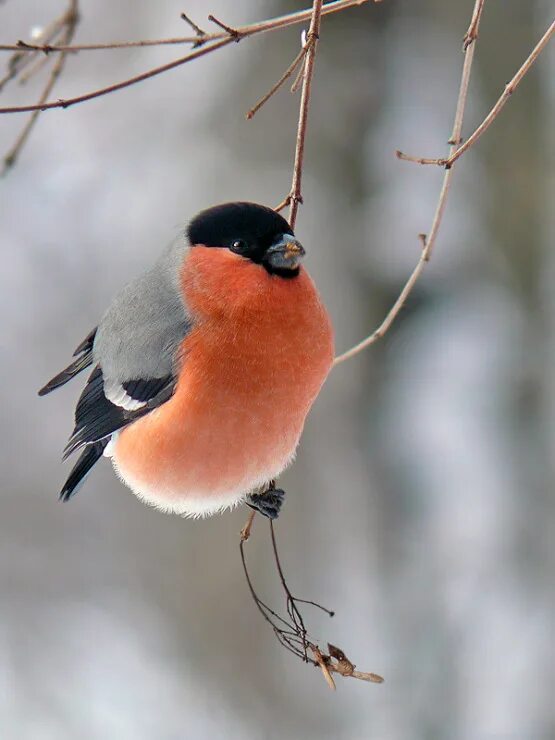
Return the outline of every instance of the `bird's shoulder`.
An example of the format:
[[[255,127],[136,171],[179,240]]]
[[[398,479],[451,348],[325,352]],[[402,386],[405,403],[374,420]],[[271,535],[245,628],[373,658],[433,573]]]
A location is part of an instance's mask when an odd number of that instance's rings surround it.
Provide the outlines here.
[[[78,401],[75,414],[75,427],[66,449],[66,455],[83,446],[98,442],[169,400],[174,390],[181,360],[180,347],[194,324],[180,288],[180,267],[188,248],[183,239],[173,242],[152,268],[126,285],[116,296],[100,322],[94,338],[92,353],[94,369]]]

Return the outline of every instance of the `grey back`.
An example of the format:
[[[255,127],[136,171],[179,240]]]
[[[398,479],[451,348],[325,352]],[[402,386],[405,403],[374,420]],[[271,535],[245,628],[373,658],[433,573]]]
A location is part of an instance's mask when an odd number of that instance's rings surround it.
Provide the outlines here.
[[[113,301],[100,322],[94,343],[93,352],[94,361],[100,364],[105,378],[120,383],[131,380],[163,377],[172,373],[177,349],[191,327],[191,320],[183,300],[179,284],[180,267],[190,247],[182,233],[167,249],[149,271],[126,285]]]

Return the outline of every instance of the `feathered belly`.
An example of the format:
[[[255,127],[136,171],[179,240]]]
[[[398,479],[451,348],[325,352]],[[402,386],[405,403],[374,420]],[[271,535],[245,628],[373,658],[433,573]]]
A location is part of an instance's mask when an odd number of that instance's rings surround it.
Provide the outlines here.
[[[329,371],[333,358],[332,330],[327,315],[309,281],[313,303],[301,316],[293,305],[283,308],[279,316],[267,311],[232,322],[202,323],[188,336],[182,347],[183,364],[174,396],[165,404],[121,431],[114,445],[113,462],[124,482],[144,501],[166,511],[189,516],[205,516],[242,502],[247,494],[263,486],[278,475],[293,459],[307,414]]]
[[[122,432],[115,446],[114,463],[119,474],[131,489],[144,501],[166,511],[192,516],[209,515],[242,502],[248,493],[262,487],[278,475],[292,461],[302,429],[302,419],[283,421],[280,428],[271,423],[261,423],[259,419],[242,413],[223,421],[208,409],[202,414],[196,409],[191,413],[178,413],[176,419],[171,409],[164,410],[171,415],[171,428],[162,417],[162,409]],[[220,406],[221,412],[226,414],[225,406]]]

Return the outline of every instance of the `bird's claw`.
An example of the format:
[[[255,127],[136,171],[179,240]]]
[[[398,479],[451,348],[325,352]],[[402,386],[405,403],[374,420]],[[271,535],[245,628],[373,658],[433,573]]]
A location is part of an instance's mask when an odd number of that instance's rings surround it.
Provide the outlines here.
[[[260,493],[255,493],[247,495],[246,504],[264,516],[272,520],[276,519],[279,515],[285,497],[285,493],[282,489],[270,488]]]

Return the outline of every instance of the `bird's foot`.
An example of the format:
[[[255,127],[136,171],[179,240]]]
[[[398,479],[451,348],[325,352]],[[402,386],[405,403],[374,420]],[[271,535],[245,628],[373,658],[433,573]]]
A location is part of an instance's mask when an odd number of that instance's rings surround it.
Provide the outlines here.
[[[285,497],[285,493],[282,489],[278,489],[271,486],[268,489],[260,493],[249,494],[246,500],[246,504],[264,516],[272,520],[276,519],[279,515],[281,507]]]

